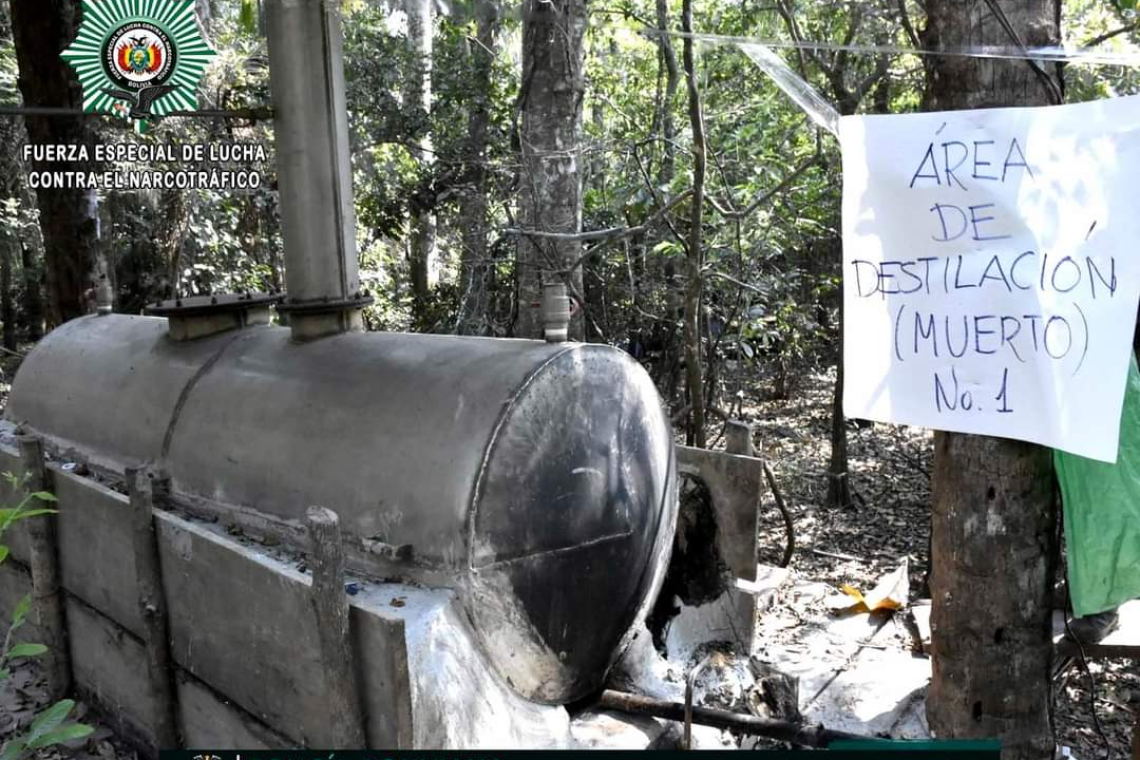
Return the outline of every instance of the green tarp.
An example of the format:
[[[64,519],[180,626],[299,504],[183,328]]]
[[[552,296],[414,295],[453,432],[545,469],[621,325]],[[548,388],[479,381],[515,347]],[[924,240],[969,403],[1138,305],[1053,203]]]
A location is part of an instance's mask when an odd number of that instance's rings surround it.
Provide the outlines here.
[[[1068,564],[1068,579],[1074,614],[1083,616],[1113,608],[1133,598],[1140,597],[1140,372],[1134,357],[1130,366],[1122,414],[1118,457],[1116,464],[1109,464],[1054,450],[1054,461],[1063,499],[1064,522]]]

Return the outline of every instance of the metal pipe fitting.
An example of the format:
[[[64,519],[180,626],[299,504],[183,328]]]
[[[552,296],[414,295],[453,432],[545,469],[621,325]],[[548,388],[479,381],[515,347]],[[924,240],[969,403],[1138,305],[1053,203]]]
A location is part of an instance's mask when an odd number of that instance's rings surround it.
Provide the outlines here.
[[[549,343],[564,342],[568,340],[568,330],[571,317],[570,299],[566,291],[565,283],[557,282],[543,285],[542,300],[542,321],[545,340]]]
[[[269,0],[266,19],[282,231],[284,243],[287,295],[278,310],[288,314],[295,339],[308,339],[326,334],[362,329],[358,310],[372,300],[361,294],[358,270],[343,65],[343,45],[339,4],[334,0]]]

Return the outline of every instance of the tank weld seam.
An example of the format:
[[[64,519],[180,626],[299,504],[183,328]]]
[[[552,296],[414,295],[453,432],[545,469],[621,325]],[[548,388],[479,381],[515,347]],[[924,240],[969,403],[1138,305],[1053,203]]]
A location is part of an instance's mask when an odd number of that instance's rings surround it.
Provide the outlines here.
[[[467,570],[476,570],[474,558],[476,525],[478,505],[485,482],[486,472],[493,452],[501,434],[518,400],[539,375],[551,364],[566,354],[584,347],[587,344],[570,344],[557,351],[528,374],[519,386],[504,404],[484,451],[468,502],[467,519]]]
[[[503,558],[496,558],[490,561],[474,566],[476,570],[490,569],[540,557],[570,553],[583,549],[587,549],[599,545],[626,539],[634,533],[631,529],[624,532],[610,534],[583,541],[576,544],[548,549],[541,549]]]
[[[171,447],[175,430],[183,409],[188,400],[191,393],[201,379],[212,369],[229,347],[243,337],[249,334],[247,331],[239,330],[223,345],[196,371],[183,388],[172,412],[164,437],[159,457],[159,463],[165,463]]]

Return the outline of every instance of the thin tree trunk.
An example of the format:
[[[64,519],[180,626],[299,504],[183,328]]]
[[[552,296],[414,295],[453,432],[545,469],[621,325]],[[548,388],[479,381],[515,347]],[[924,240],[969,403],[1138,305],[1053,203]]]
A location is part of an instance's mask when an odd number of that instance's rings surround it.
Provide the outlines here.
[[[45,249],[45,265],[51,324],[58,324],[86,313],[98,241],[97,207],[94,189],[37,189],[37,197]],[[19,86],[25,106],[82,107],[79,82],[58,53],[74,39],[79,20],[79,3],[75,0],[11,0],[13,33],[19,70]],[[83,117],[27,115],[25,121],[30,142],[37,144],[80,144],[92,141]],[[82,171],[88,167],[62,163],[33,163],[33,169]]]
[[[692,444],[699,448],[705,448],[705,402],[701,356],[700,306],[703,288],[702,269],[702,233],[705,177],[706,171],[706,147],[703,118],[696,76],[693,39],[687,36],[683,43],[683,61],[688,92],[688,110],[693,139],[692,151],[693,161],[693,193],[686,249],[686,279],[684,297],[683,332],[687,392],[690,409],[690,425]],[[683,0],[682,27],[686,34],[693,34],[692,0]]]
[[[829,459],[827,505],[833,508],[845,509],[852,504],[852,492],[849,475],[847,426],[842,403],[844,387],[843,350],[843,300],[840,296],[837,324],[839,359],[837,365],[836,381],[833,388],[831,440],[831,451]],[[873,113],[885,114],[890,112],[889,91],[889,76],[883,73],[874,90]],[[839,95],[839,101],[845,113],[854,113],[858,108],[858,98],[841,88]],[[779,376],[782,381],[776,390],[781,390],[786,398],[788,363],[786,359],[781,361]],[[829,253],[835,250],[829,245]],[[837,84],[844,81],[841,76]]]
[[[182,268],[181,253],[189,226],[190,210],[186,191],[172,188],[161,191],[160,200],[162,215],[162,223],[156,235],[157,252],[167,281],[168,293],[146,293],[147,300],[158,297],[177,297],[180,293],[180,276]]]
[[[597,97],[592,99],[590,116],[595,136],[592,140],[587,178],[583,182],[599,197],[605,199],[606,182],[605,151],[605,102],[603,98]],[[605,276],[607,269],[598,266],[601,257],[592,257],[582,263],[583,289],[587,311],[592,314],[602,315],[604,323],[608,282]],[[609,69],[611,57],[616,58],[618,51],[616,40],[611,38],[607,47],[597,51],[594,65],[603,70]],[[606,337],[596,318],[583,325],[586,340],[592,342],[605,342]]]
[[[843,300],[840,296],[836,328],[838,335],[838,355],[836,381],[833,387],[831,436],[830,441],[831,447],[828,471],[828,487],[826,503],[831,508],[844,509],[852,505],[852,492],[849,475],[847,423],[843,408],[844,380],[843,355]],[[842,114],[854,114],[860,105],[858,97],[848,92],[843,84],[845,78],[841,75],[833,84]],[[882,93],[889,92],[888,79],[884,74],[875,90],[874,113],[889,113],[889,99],[884,99]],[[777,387],[777,395],[786,397],[789,362],[785,357],[781,357]]]
[[[671,38],[663,33],[657,37],[661,62],[665,75],[665,86],[658,117],[661,133],[662,148],[658,184],[662,187],[667,187],[672,183],[675,173],[675,139],[676,131],[673,108],[680,81],[680,73]],[[665,270],[666,296],[666,325],[663,376],[666,400],[672,405],[676,405],[679,375],[683,352],[682,330],[678,330],[676,326],[681,317],[685,297],[683,279],[677,276],[674,268],[668,265]],[[669,0],[656,0],[656,19],[658,28],[664,32],[669,31]]]
[[[19,204],[22,200],[20,182],[23,175],[23,169],[19,151],[23,143],[19,134],[23,128],[16,118],[0,119],[0,197]],[[4,240],[0,241],[0,306],[0,319],[3,323],[3,346],[13,351],[17,344],[17,327],[13,273],[14,252],[19,243],[16,236],[6,235]],[[5,9],[0,11],[0,45],[10,39],[10,26]]]
[[[662,154],[659,176],[661,185],[666,186],[673,180],[675,166],[675,126],[672,108],[678,88],[680,76],[671,38],[661,33],[657,38],[661,63],[665,70],[666,80],[664,95],[660,104],[659,123],[661,128]],[[657,27],[663,32],[669,31],[668,0],[656,0],[656,13]]]
[[[479,0],[475,3],[476,25],[476,41],[471,47],[471,92],[466,151],[468,185],[460,201],[460,225],[463,245],[460,264],[460,300],[458,333],[468,335],[490,335],[490,287],[494,269],[488,260],[487,235],[487,203],[488,181],[487,152],[490,117],[492,76],[497,32],[500,24],[497,6],[492,0]]]
[[[0,251],[0,319],[3,323],[3,346],[9,350],[15,350],[18,342],[13,288],[12,267],[13,253],[10,246],[6,245]]]
[[[848,460],[846,420],[843,409],[844,378],[842,325],[840,325],[839,351],[840,357],[837,368],[836,380],[833,390],[832,409],[831,450],[829,462],[827,504],[833,508],[845,508],[851,505],[852,501],[848,472]]]
[[[519,94],[521,171],[518,194],[520,226],[525,230],[579,234],[582,222],[579,152],[584,85],[583,67],[583,42],[587,21],[586,0],[525,0],[523,11],[522,81]],[[555,281],[558,272],[581,256],[581,242],[524,236],[518,239],[518,308],[513,332],[516,337],[542,337],[541,288],[544,281]],[[576,267],[567,279],[568,290],[581,307],[583,294],[582,267]],[[572,318],[569,332],[572,339],[582,340],[584,323],[580,309]]]
[[[833,507],[842,508],[851,504],[851,490],[848,472],[847,449],[847,429],[842,404],[844,378],[842,364],[842,307],[838,326],[840,357],[836,380],[833,390],[831,442],[827,504]],[[830,65],[824,64],[818,57],[814,58],[827,79],[839,112],[844,115],[856,114],[862,99],[873,85],[883,82],[888,73],[888,58],[880,55],[875,63],[875,68],[860,86],[852,88],[848,82],[852,58],[842,51],[835,55]],[[852,39],[866,19],[866,7],[857,4],[852,6],[848,19],[848,41]],[[780,375],[777,390],[787,391],[788,360],[784,358],[779,370]],[[791,14],[784,14],[785,20],[791,31],[795,34],[795,23]]]
[[[423,175],[428,177],[433,159],[429,122],[432,96],[431,79],[433,44],[432,0],[405,0],[404,5],[407,17],[407,39],[409,62],[404,91],[404,108],[416,117],[416,137],[413,152],[424,170]],[[409,258],[414,317],[419,327],[427,329],[436,243],[436,219],[429,181],[425,183],[410,203]]]
[[[42,293],[42,280],[40,268],[36,261],[33,248],[29,245],[21,242],[21,268],[24,282],[23,297],[23,311],[27,341],[36,342],[42,338],[44,329],[44,315]]]
[[[843,406],[844,383],[843,301],[840,297],[836,329],[838,333],[838,357],[836,380],[833,389],[831,431],[830,441],[831,447],[828,471],[828,480],[827,505],[832,508],[844,509],[852,504],[851,488],[849,479],[847,426]],[[788,363],[782,356],[779,377],[783,382],[777,384],[777,390],[787,394],[787,385]]]
[[[933,678],[927,701],[927,714],[933,731],[945,738],[999,737],[1005,758],[1042,760],[1053,757],[1050,693],[1052,591],[1057,547],[1057,515],[1050,449],[1004,439],[942,432],[936,433],[932,496],[932,579]],[[928,106],[936,110],[1049,104],[1048,92],[1026,62],[927,57]],[[1010,41],[981,0],[928,0],[924,45],[933,48],[968,48],[980,45],[1010,45]],[[1059,37],[1057,0],[999,0],[999,5],[1028,47],[1057,45]]]

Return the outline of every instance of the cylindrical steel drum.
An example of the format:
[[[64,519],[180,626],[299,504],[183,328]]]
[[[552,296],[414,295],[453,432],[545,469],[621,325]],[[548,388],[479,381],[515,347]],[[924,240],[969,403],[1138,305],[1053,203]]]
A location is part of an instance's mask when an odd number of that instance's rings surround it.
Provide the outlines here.
[[[31,352],[14,380],[7,416],[93,463],[114,470],[151,461],[170,474],[173,494],[300,521],[309,505],[326,506],[338,512],[346,537],[412,547],[399,572],[407,581],[442,575],[452,579],[492,666],[522,695],[546,703],[566,703],[595,690],[660,583],[676,517],[672,432],[652,382],[640,366],[620,350],[598,345],[384,333],[346,333],[306,343],[291,342],[289,330],[261,325],[181,343],[168,339],[165,319],[116,315],[73,320],[54,331]]]

